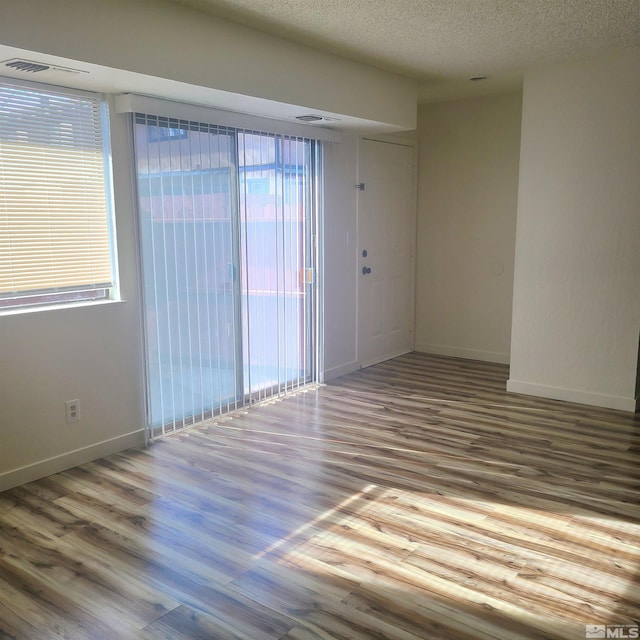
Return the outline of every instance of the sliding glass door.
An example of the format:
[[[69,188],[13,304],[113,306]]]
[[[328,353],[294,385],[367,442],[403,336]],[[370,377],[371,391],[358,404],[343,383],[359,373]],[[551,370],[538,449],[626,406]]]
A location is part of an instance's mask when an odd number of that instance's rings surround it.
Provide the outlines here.
[[[146,346],[148,421],[154,437],[275,394],[282,394],[314,380],[316,357],[315,323],[316,303],[315,281],[316,193],[318,186],[318,145],[311,140],[135,114],[135,139]]]
[[[238,135],[238,159],[240,171],[240,197],[239,201],[242,268],[242,312],[244,376],[243,386],[259,397],[270,394],[277,389],[299,386],[312,376],[313,360],[312,322],[314,315],[314,253],[313,249],[314,231],[312,204],[313,149],[308,141],[244,132]]]

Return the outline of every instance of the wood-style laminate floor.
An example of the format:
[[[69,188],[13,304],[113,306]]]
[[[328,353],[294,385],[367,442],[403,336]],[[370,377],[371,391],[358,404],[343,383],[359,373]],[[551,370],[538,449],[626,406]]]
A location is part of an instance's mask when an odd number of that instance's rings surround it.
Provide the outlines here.
[[[640,619],[640,416],[505,394],[507,367],[412,353],[345,377],[324,387],[223,419],[139,451],[129,451],[0,494],[0,638],[49,639],[240,639],[244,640],[387,639],[401,640],[544,639],[582,640],[587,635],[586,625],[611,626],[589,629],[591,637],[633,637]]]

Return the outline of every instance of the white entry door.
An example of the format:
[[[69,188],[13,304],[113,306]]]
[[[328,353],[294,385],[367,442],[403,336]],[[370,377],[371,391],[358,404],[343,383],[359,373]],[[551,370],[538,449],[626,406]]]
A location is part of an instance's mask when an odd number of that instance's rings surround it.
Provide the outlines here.
[[[414,291],[415,195],[414,175],[415,147],[362,139],[359,148],[358,241],[358,357],[361,366],[365,367],[413,350]]]

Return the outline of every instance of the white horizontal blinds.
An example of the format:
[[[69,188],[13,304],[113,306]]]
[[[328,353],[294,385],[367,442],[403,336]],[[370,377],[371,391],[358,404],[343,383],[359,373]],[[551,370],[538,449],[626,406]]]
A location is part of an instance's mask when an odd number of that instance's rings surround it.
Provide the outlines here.
[[[135,118],[135,139],[145,306],[147,363],[149,390],[149,422],[157,435],[176,430],[234,407],[242,396],[236,334],[237,329],[234,258],[234,194],[236,177],[234,131],[221,127],[138,114]]]
[[[0,84],[0,299],[20,299],[26,296],[59,292],[107,289],[113,285],[110,232],[110,215],[105,174],[105,143],[102,132],[103,106],[98,97],[49,88],[36,88],[3,80]]]

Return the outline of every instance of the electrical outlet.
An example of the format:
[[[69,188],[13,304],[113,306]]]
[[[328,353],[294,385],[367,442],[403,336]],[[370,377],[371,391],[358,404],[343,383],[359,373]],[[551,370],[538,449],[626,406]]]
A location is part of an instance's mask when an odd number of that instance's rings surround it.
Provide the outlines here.
[[[74,399],[65,402],[66,412],[66,423],[72,423],[80,421],[80,405],[78,399]]]

